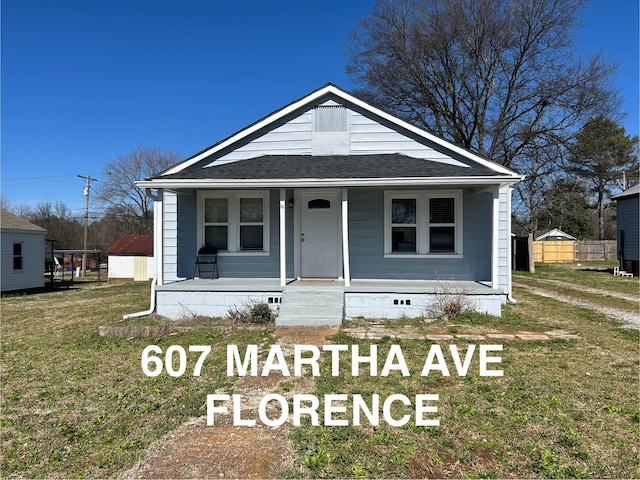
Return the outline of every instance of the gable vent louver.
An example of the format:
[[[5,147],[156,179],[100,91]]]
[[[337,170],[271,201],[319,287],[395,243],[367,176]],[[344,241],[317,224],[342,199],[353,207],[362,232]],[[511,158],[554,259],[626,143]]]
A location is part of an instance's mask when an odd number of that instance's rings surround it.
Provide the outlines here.
[[[314,132],[348,132],[348,126],[347,122],[348,116],[347,108],[341,105],[321,105],[314,108],[315,117],[314,126]]]

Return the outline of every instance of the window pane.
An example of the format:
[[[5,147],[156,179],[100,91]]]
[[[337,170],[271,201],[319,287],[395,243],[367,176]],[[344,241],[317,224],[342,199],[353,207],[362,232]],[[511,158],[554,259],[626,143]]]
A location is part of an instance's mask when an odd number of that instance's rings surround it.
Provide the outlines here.
[[[228,250],[228,226],[206,226],[205,229],[205,246],[212,246],[217,248],[222,251]]]
[[[392,252],[416,252],[416,227],[392,227]]]
[[[331,207],[331,203],[329,200],[323,199],[316,199],[308,201],[307,209],[330,209]]]
[[[253,225],[249,226],[240,226],[240,250],[263,250],[263,227],[260,225]]]
[[[454,198],[430,198],[430,223],[454,223],[455,220],[454,215]]]
[[[430,227],[430,252],[455,252],[455,227]]]
[[[392,224],[416,224],[416,199],[392,199]]]
[[[22,258],[21,256],[17,256],[13,258],[13,269],[16,270],[22,270]]]
[[[240,198],[240,222],[263,222],[263,198]]]
[[[22,255],[22,244],[20,243],[14,243],[13,246],[13,255]]]
[[[210,223],[224,223],[228,222],[228,198],[205,198],[205,222]]]

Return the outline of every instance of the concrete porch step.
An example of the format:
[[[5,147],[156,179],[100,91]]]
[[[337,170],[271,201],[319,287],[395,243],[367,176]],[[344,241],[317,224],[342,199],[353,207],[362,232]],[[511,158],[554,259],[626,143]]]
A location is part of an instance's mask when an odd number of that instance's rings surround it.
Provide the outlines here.
[[[279,314],[276,322],[277,326],[340,326],[344,316],[344,288],[323,288],[313,287],[299,287],[286,289],[282,295]]]

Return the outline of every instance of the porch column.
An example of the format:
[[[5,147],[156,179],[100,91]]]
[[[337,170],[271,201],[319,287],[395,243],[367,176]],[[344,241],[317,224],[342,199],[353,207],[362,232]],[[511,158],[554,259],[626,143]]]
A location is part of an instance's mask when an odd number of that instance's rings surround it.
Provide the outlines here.
[[[491,252],[491,284],[492,288],[498,288],[499,282],[499,258],[498,260],[499,252],[499,187],[497,186],[493,189],[492,212],[492,229]]]
[[[343,260],[343,271],[345,287],[350,287],[350,273],[349,250],[348,225],[348,189],[343,187],[342,192],[342,238]]]
[[[286,286],[286,227],[285,223],[286,209],[286,189],[282,188],[280,190],[279,212],[280,240],[280,286]]]

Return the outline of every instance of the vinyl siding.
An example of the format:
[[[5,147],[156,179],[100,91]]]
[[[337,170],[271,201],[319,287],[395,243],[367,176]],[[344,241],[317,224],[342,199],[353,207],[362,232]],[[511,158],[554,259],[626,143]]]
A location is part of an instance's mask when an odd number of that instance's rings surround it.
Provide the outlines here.
[[[311,154],[312,138],[312,111],[310,110],[298,116],[290,119],[286,123],[282,123],[269,131],[256,138],[249,139],[247,143],[238,147],[232,151],[219,157],[216,161],[216,165],[271,154],[300,154],[307,155]]]
[[[618,248],[620,250],[620,240],[621,236],[620,231],[624,229],[624,250],[623,254],[625,261],[637,261],[640,259],[639,250],[640,235],[639,226],[639,199],[636,195],[635,197],[617,199],[617,226]]]
[[[491,281],[491,194],[483,193],[476,194],[467,189],[463,190],[463,250],[464,254],[462,258],[384,258],[384,189],[350,189],[349,194],[349,227],[351,275],[353,279],[452,280]]]
[[[197,207],[196,192],[179,196],[171,193],[165,193],[165,210],[164,247],[165,257],[164,270],[166,283],[180,279],[193,277],[195,256],[199,247],[197,243],[197,230],[201,224],[197,216]],[[219,255],[218,260],[219,277],[234,278],[280,278],[279,253],[279,190],[270,190],[269,200],[270,224],[269,236],[270,250],[269,255]],[[287,232],[287,256],[288,276],[293,277],[293,209],[287,208],[285,221],[288,225]],[[292,192],[286,192],[291,196],[293,196]]]
[[[511,274],[508,242],[511,242],[511,234],[509,226],[511,213],[508,209],[508,204],[509,186],[499,188],[499,206],[498,245],[498,287],[503,289],[504,292],[510,292],[510,276]]]
[[[438,151],[433,148],[402,134],[395,130],[357,112],[351,110],[351,154],[401,153],[410,156],[453,165],[465,166],[465,164],[452,158],[448,155]]]
[[[1,234],[2,273],[1,280],[2,284],[1,288],[3,292],[9,291],[44,287],[45,238],[45,232],[23,232],[3,230]],[[22,243],[22,270],[13,270],[13,243]]]
[[[373,118],[355,110],[348,109],[347,133],[325,132],[313,132],[313,107],[301,113],[294,114],[266,132],[262,131],[246,139],[242,145],[237,146],[231,151],[224,151],[203,161],[202,166],[206,168],[214,163],[217,165],[267,155],[273,155],[352,154],[374,154],[399,153],[414,157],[452,165],[467,166],[463,159],[453,158],[451,153],[427,144],[423,139],[419,139],[407,133],[401,133]],[[329,144],[327,138],[334,138]]]

